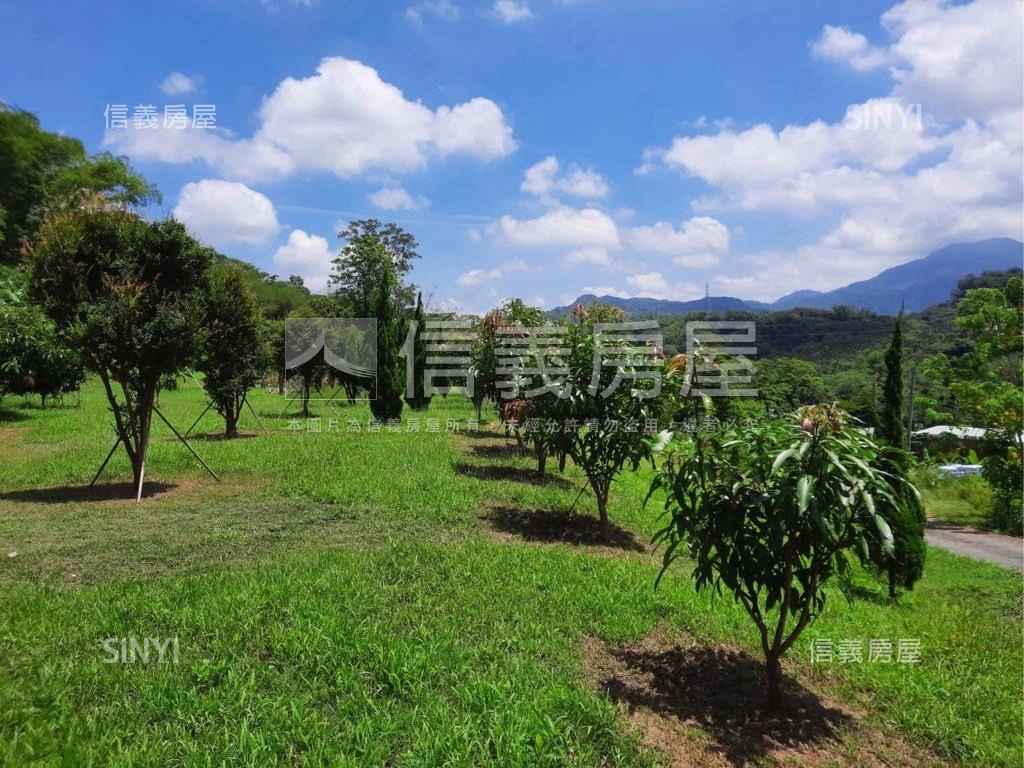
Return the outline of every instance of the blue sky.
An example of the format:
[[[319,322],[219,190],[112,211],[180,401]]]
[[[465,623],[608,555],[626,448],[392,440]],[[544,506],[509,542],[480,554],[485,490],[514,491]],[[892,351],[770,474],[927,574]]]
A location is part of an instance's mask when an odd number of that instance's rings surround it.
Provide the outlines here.
[[[44,126],[125,155],[163,192],[162,214],[173,214],[218,249],[280,275],[302,274],[313,288],[322,286],[336,249],[338,224],[359,215],[395,220],[419,237],[422,257],[413,277],[439,305],[477,312],[515,295],[550,308],[586,291],[685,299],[702,295],[706,281],[713,293],[770,300],[796,288],[833,288],[955,241],[1022,234],[1021,0],[820,3],[622,0],[423,0],[412,2],[212,0],[147,6],[119,3],[0,3],[0,99],[39,114]],[[176,105],[215,104],[216,129],[133,127],[136,105]],[[107,129],[103,112],[111,103],[128,105],[128,129]]]

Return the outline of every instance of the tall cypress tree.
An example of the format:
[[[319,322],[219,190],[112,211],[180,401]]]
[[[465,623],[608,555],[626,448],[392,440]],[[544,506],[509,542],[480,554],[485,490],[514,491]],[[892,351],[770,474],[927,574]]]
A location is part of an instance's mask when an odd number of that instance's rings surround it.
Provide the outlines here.
[[[402,410],[405,379],[401,353],[403,339],[402,328],[403,324],[397,308],[399,282],[394,269],[389,267],[381,270],[380,279],[371,296],[370,303],[371,316],[377,319],[377,375],[371,394],[370,408],[377,421],[399,418]]]
[[[413,392],[411,397],[407,396],[406,401],[413,410],[426,410],[429,406],[431,398],[425,394],[424,383],[424,374],[426,367],[426,347],[423,335],[426,317],[422,300],[422,293],[418,293],[414,317],[417,331],[413,343],[412,355],[413,377]]]
[[[883,410],[881,416],[881,436],[894,447],[903,448],[906,442],[906,433],[903,421],[902,330],[903,320],[902,308],[895,324],[891,341],[884,358],[886,370],[886,377],[883,390]]]

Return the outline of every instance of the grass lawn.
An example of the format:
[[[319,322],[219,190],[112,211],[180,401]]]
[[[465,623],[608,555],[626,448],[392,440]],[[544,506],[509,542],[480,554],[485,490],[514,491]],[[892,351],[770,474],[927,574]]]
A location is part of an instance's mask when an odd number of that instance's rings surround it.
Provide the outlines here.
[[[922,494],[928,516],[940,521],[970,527],[985,529],[989,528],[988,515],[991,507],[993,491],[990,485],[980,476],[972,476],[957,478],[950,477],[946,478],[939,477],[933,472],[922,472],[917,479],[917,484]]]
[[[612,490],[611,515],[620,527],[613,547],[598,543],[593,496],[585,492],[570,513],[584,480],[575,467],[542,481],[496,430],[483,435],[445,432],[446,420],[472,418],[462,398],[436,399],[427,415],[403,412],[403,432],[366,432],[367,407],[319,407],[321,431],[289,430],[282,397],[261,391],[250,398],[268,427],[235,441],[215,440],[216,416],[206,417],[193,444],[223,479],[211,479],[160,424],[147,468],[151,492],[139,505],[127,500],[128,461],[117,453],[98,492],[83,491],[113,440],[103,395],[91,381],[77,406],[40,411],[8,398],[0,415],[0,765],[650,765],[1008,765],[1022,763],[1022,584],[1019,574],[931,549],[923,582],[892,605],[881,584],[863,572],[854,575],[852,604],[834,587],[826,611],[787,659],[790,695],[804,713],[765,731],[729,706],[759,691],[755,630],[731,599],[696,594],[685,567],[676,568],[654,589],[658,560],[649,547],[659,505],[643,510],[647,473],[626,476]],[[106,664],[104,638],[177,638],[177,663]],[[202,392],[192,383],[161,395],[161,408],[175,424],[185,428],[204,407]],[[870,639],[921,641],[919,664],[868,662]],[[861,642],[863,663],[810,663],[810,641]],[[362,420],[362,432],[347,432],[347,419]]]

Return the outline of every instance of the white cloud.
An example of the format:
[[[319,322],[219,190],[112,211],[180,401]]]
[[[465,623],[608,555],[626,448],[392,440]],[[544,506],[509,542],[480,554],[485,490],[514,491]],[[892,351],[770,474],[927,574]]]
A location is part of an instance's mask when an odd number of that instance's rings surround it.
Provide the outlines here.
[[[199,238],[217,247],[238,242],[257,245],[265,242],[278,231],[279,225],[274,206],[267,197],[240,183],[211,179],[186,184],[181,190],[178,202],[173,212],[174,217],[182,222]]]
[[[457,21],[461,16],[461,8],[449,0],[426,0],[415,5],[407,6],[404,17],[415,24],[422,24],[425,15],[429,15],[444,21]]]
[[[605,213],[595,208],[576,209],[569,207],[557,207],[536,218],[521,220],[507,215],[501,217],[497,225],[508,241],[514,244],[536,246],[550,245],[573,246],[593,246],[615,249],[621,247],[618,231],[615,221]]]
[[[429,200],[421,196],[414,197],[401,186],[393,186],[380,189],[368,197],[369,201],[376,207],[385,210],[421,210],[429,207]]]
[[[638,251],[648,251],[674,256],[676,265],[694,268],[703,268],[718,265],[721,255],[729,250],[730,237],[728,227],[712,217],[695,217],[683,222],[679,229],[666,222],[658,222],[653,225],[630,228],[624,231],[624,237],[628,245]]]
[[[332,261],[336,256],[326,239],[317,235],[311,235],[302,230],[296,229],[291,232],[287,242],[276,250],[272,260],[276,266],[289,274],[296,274],[302,277],[306,286],[313,292],[325,292],[332,267]]]
[[[556,156],[551,155],[526,170],[521,187],[523,191],[549,202],[554,201],[556,194],[561,193],[580,198],[602,198],[608,195],[610,191],[609,185],[601,175],[592,169],[586,169],[573,165],[564,173],[560,175],[560,166]]]
[[[888,60],[887,53],[883,50],[870,45],[866,37],[845,27],[838,27],[826,24],[819,38],[811,44],[811,51],[816,57],[845,63],[857,71],[868,71],[885,65]]]
[[[627,282],[637,292],[633,295],[660,299],[679,300],[692,299],[699,295],[699,288],[693,284],[685,283],[677,283],[673,285],[659,272],[654,271],[632,275],[626,278]]]
[[[989,118],[1006,111],[1019,109],[1024,91],[1024,47],[1021,42],[1021,30],[1024,25],[1024,5],[1018,0],[982,0],[956,5],[940,0],[909,0],[895,6],[883,15],[882,23],[896,39],[889,49],[896,62],[894,74],[897,84],[893,94],[908,102],[925,104],[927,110],[945,117],[961,117]]]
[[[828,26],[811,48],[815,56],[844,61],[861,71],[887,65],[894,83],[889,94],[849,106],[841,121],[816,120],[777,129],[762,123],[740,131],[728,123],[717,125],[711,133],[677,136],[666,149],[646,151],[640,172],[661,165],[703,180],[711,190],[692,204],[696,211],[744,210],[816,218],[821,234],[782,253],[771,251],[732,257],[734,265],[747,263],[753,274],[717,276],[715,284],[751,291],[744,295],[771,299],[796,288],[830,289],[920,256],[951,242],[998,236],[1019,236],[1024,226],[1020,169],[1024,163],[1024,97],[1021,34],[1023,4],[1017,0],[979,0],[955,5],[943,0],[907,0],[884,13],[881,22],[891,41],[886,45],[872,45],[862,34],[846,29]],[[671,231],[647,232],[661,242],[673,242]],[[638,245],[637,229],[622,232],[627,245]]]
[[[529,6],[525,0],[495,0],[491,10],[491,15],[502,23],[511,24],[527,20],[533,18],[533,13]]]
[[[167,76],[159,85],[160,90],[167,95],[181,95],[190,93],[195,91],[197,87],[195,79],[175,70]]]
[[[601,266],[610,266],[612,262],[605,248],[594,246],[586,246],[574,250],[565,256],[566,265],[589,264]]]
[[[483,284],[490,280],[498,279],[510,273],[529,270],[528,264],[520,259],[516,259],[502,264],[495,268],[489,269],[475,269],[462,273],[456,280],[457,285],[464,287],[469,287]]]
[[[305,79],[285,78],[263,102],[259,112],[259,126],[251,139],[237,139],[225,130],[127,129],[107,130],[103,145],[134,158],[181,163],[201,160],[228,176],[243,180],[268,180],[304,171],[332,173],[341,178],[350,178],[372,171],[402,173],[424,168],[431,160],[459,154],[484,162],[510,154],[516,147],[511,127],[494,101],[478,97],[454,106],[441,106],[433,111],[421,102],[408,100],[398,87],[384,81],[374,69],[354,60],[331,56],[320,61],[316,74]]]

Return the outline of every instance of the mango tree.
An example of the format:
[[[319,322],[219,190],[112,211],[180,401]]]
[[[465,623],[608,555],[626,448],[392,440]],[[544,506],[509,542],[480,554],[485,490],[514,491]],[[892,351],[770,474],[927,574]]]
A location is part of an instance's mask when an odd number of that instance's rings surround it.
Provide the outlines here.
[[[892,535],[878,509],[879,503],[896,504],[894,479],[875,468],[880,448],[868,437],[847,426],[844,414],[833,406],[809,406],[793,417],[699,433],[692,439],[671,438],[664,450],[659,472],[650,492],[664,491],[667,522],[656,538],[665,547],[662,574],[684,554],[693,561],[696,587],[730,591],[756,625],[765,660],[766,708],[770,711],[781,706],[782,658],[807,626],[825,608],[825,585],[832,576],[848,571],[851,553],[866,559],[872,545],[891,551]]]

